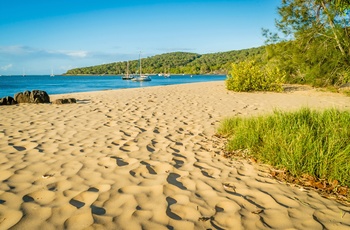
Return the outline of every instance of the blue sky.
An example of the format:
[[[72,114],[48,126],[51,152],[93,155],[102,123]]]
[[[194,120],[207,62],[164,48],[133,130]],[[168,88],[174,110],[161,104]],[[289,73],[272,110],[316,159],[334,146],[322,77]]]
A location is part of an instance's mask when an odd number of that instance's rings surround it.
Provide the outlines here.
[[[255,47],[263,45],[264,39],[261,34],[261,28],[274,29],[274,20],[277,16],[277,10],[280,0],[153,0],[146,1],[128,0],[122,1],[116,0],[4,0],[0,2],[0,75],[23,74],[50,74],[51,70],[56,74],[65,73],[68,69],[121,61],[138,59],[140,50],[143,57],[170,52],[180,51],[197,53],[201,54],[219,52]]]

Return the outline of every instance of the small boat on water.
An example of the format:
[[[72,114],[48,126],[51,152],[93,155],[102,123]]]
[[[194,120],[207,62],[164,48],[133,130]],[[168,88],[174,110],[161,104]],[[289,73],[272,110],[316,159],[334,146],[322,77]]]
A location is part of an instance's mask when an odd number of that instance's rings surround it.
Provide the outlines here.
[[[170,78],[170,66],[168,69],[168,73],[164,73],[164,77],[166,78]]]
[[[134,81],[139,81],[137,82],[146,81],[151,81],[151,78],[149,76],[145,75],[141,75],[138,77],[136,77],[131,80]]]
[[[126,76],[125,74],[122,78],[122,80],[132,80],[134,77],[130,75],[129,74],[129,62],[127,62],[127,71]]]
[[[122,80],[132,80],[133,78],[133,77],[129,75],[130,76],[124,76],[123,75]]]
[[[135,77],[131,80],[134,81],[140,82],[147,81],[151,81],[151,78],[150,77],[146,75],[142,75],[141,59],[141,52],[139,58],[140,73],[138,77]]]

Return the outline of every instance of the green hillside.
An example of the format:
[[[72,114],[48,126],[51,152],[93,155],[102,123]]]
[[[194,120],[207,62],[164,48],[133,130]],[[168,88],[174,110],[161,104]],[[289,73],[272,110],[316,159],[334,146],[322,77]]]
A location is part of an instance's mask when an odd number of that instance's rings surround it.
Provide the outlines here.
[[[226,74],[230,64],[236,62],[244,60],[248,58],[261,58],[265,51],[265,47],[259,47],[257,48],[253,48],[241,50],[206,54],[200,54],[184,52],[172,52],[145,58],[142,59],[142,72],[150,74],[166,73],[177,74]],[[66,75],[97,74],[97,75],[104,74],[118,75],[119,74],[125,74],[127,66],[127,61],[118,62],[100,65],[72,69],[67,71]],[[139,68],[139,60],[129,61],[129,73],[137,73]]]

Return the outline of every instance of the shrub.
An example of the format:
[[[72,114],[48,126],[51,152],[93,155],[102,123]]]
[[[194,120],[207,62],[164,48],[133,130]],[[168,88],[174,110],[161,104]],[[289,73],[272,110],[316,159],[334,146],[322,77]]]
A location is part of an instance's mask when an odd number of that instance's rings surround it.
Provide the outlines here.
[[[286,169],[293,175],[298,176],[305,174],[330,181],[337,180],[343,185],[350,186],[350,112],[331,109],[320,112],[305,108],[295,112],[281,112],[277,111],[271,115],[257,117],[245,118],[234,117],[223,121],[218,131],[219,134],[229,137],[229,141],[227,145],[227,150],[231,152],[239,150],[245,150],[254,157],[265,163],[268,163],[277,167]]]
[[[265,66],[254,61],[247,60],[239,63],[232,64],[232,68],[226,80],[226,85],[227,89],[240,92],[257,91],[276,91],[278,92],[283,91],[282,84],[286,74],[277,67]]]

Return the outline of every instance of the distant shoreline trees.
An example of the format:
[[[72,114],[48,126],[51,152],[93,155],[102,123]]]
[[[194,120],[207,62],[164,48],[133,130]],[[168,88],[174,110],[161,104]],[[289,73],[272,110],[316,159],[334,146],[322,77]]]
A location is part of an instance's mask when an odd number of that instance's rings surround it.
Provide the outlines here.
[[[265,53],[265,47],[258,47],[254,48],[233,51],[213,53],[200,55],[200,54],[184,52],[175,52],[158,55],[142,59],[142,72],[152,74],[164,73],[179,74],[227,74],[229,68],[232,63],[243,61],[249,58],[260,57]],[[106,75],[104,74],[116,75],[125,74],[127,67],[127,61],[118,62],[100,65],[72,69],[67,71],[65,75],[80,75],[87,74]],[[129,73],[138,73],[138,60],[129,61]]]

